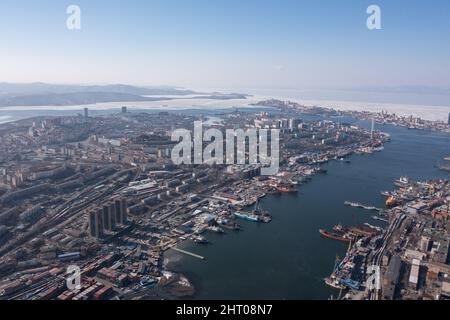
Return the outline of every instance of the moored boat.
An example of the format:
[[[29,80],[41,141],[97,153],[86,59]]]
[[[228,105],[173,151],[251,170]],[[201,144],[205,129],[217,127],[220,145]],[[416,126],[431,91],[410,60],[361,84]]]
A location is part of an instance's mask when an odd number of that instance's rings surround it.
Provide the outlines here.
[[[341,235],[334,233],[326,231],[327,230],[320,229],[319,231],[321,235],[327,238],[344,242],[348,243],[352,242],[353,239],[350,237],[344,234],[345,235]]]
[[[241,219],[253,222],[258,222],[260,221],[258,216],[254,214],[247,213],[241,212],[234,212],[234,216],[240,219]]]

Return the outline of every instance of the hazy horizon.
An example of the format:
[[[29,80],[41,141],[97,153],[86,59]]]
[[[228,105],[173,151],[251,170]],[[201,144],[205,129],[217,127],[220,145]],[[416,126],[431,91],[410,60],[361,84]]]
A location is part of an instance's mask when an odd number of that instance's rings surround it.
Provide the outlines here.
[[[295,88],[333,88],[371,86],[408,86],[423,85],[435,87],[450,87],[450,46],[446,38],[450,32],[449,1],[437,0],[430,5],[422,1],[348,1],[339,3],[330,0],[316,1],[263,1],[258,3],[220,0],[210,1],[200,0],[189,2],[179,0],[131,1],[125,5],[119,1],[15,1],[7,0],[0,3],[0,34],[5,41],[4,48],[0,53],[0,81],[18,83],[42,82],[51,83],[125,83],[135,85],[170,85],[186,87]],[[375,3],[381,7],[382,30],[367,30],[367,6]],[[81,10],[81,30],[69,30],[66,25],[68,5],[77,4]]]

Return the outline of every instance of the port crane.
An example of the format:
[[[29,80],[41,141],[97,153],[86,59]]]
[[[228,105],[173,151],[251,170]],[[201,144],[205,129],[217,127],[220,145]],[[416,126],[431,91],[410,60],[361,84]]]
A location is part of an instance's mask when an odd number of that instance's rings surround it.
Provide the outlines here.
[[[260,213],[262,213],[262,211],[259,201],[259,200],[257,197],[255,204],[254,210],[253,211],[255,214]]]
[[[375,127],[375,120],[376,119],[372,118],[371,127],[371,141],[373,141],[373,135]]]

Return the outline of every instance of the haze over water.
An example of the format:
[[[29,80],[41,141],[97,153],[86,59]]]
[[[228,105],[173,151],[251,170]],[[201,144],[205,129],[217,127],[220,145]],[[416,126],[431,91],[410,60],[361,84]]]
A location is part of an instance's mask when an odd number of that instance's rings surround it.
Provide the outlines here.
[[[242,108],[252,108],[252,105],[260,101],[273,98],[283,100],[291,100],[309,106],[317,106],[333,108],[339,110],[349,110],[378,112],[385,111],[403,116],[414,116],[429,120],[447,121],[450,110],[450,94],[413,93],[413,88],[407,87],[408,92],[396,92],[394,88],[382,89],[327,89],[297,89],[281,88],[277,89],[261,88],[194,88],[199,92],[238,92],[252,95],[245,99],[231,99],[227,100],[200,98],[194,98],[203,95],[175,96],[163,96],[174,100],[146,101],[112,102],[83,105],[59,106],[13,106],[0,108],[0,123],[22,119],[35,115],[51,116],[58,115],[70,115],[83,114],[83,108],[89,108],[91,115],[109,114],[120,112],[121,106],[127,106],[130,111],[138,112],[151,112],[160,110],[177,111],[189,109],[196,109],[209,112],[223,109]],[[155,98],[161,96],[151,96]]]

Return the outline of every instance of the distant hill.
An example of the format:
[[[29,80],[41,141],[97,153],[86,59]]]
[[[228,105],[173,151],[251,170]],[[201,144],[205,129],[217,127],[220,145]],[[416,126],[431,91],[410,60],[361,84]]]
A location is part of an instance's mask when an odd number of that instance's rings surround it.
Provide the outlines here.
[[[6,83],[0,83],[0,95],[22,95],[45,94],[53,93],[54,94],[77,93],[83,92],[90,93],[118,93],[138,95],[177,95],[184,96],[182,95],[201,94],[198,92],[168,86],[150,87],[140,87],[120,84],[106,85],[66,85],[39,83],[22,84]]]
[[[62,106],[83,105],[99,103],[118,102],[157,101],[180,99],[188,95],[199,95],[190,99],[208,99],[217,100],[240,99],[246,99],[247,95],[235,93],[228,94],[218,93],[202,93],[189,90],[166,86],[156,87],[139,87],[121,84],[109,85],[57,85],[41,83],[22,84],[0,83],[0,107],[29,106]],[[177,96],[175,97],[166,97],[164,96]]]
[[[71,93],[56,94],[52,93],[46,94],[39,94],[15,96],[0,96],[0,107],[15,106],[59,106],[82,105],[98,103],[115,102],[146,101],[170,100],[170,98],[154,98],[124,93],[110,92],[77,92]]]
[[[222,100],[242,99],[246,99],[250,96],[246,94],[233,93],[227,94],[217,93],[213,93],[209,95],[197,96],[196,96],[191,99],[203,99]]]

